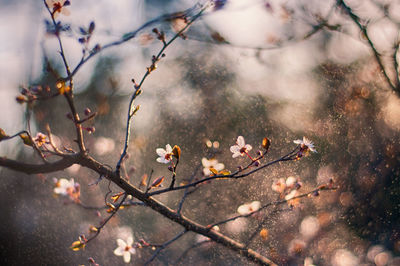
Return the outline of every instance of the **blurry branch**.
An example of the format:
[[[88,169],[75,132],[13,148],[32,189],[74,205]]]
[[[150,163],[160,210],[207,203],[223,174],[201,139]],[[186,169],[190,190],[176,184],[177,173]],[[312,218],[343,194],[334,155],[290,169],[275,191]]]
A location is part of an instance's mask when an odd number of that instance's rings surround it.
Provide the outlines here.
[[[370,0],[373,4],[379,8],[384,14],[384,16],[390,20],[392,22],[398,26],[400,26],[400,21],[396,20],[393,16],[392,17],[389,11],[391,3],[387,2],[387,3],[380,2],[375,0]]]
[[[390,88],[396,93],[400,96],[400,85],[398,82],[398,74],[396,78],[396,83],[395,85],[389,76],[381,58],[381,55],[377,50],[368,33],[368,28],[367,26],[362,24],[361,20],[343,0],[337,0],[337,5],[342,8],[342,9],[353,21],[358,27],[367,41],[368,44],[374,55],[375,59],[378,64],[385,79]],[[394,66],[396,75],[398,71],[397,66],[397,60],[394,61]],[[396,56],[398,48],[396,48],[395,50],[394,56]]]
[[[200,8],[200,14],[198,13],[193,17],[191,21],[194,21],[197,17],[201,15],[206,8],[208,8],[208,5],[204,6],[204,7],[198,4],[184,11],[167,14],[160,16],[152,20],[147,22],[134,31],[127,33],[122,36],[120,40],[115,41],[102,46],[98,46],[93,49],[88,56],[82,58],[80,62],[77,65],[66,78],[63,79],[66,81],[71,79],[85,63],[97,54],[102,51],[111,47],[120,45],[136,37],[139,32],[148,27],[156,23],[160,22],[173,20],[179,18],[183,18],[190,17],[194,13]]]
[[[325,29],[332,31],[339,31],[341,26],[337,24],[333,25],[328,23],[329,18],[331,17],[335,9],[335,5],[333,4],[330,9],[328,13],[325,17],[317,16],[316,20],[316,24],[310,23],[312,29],[306,33],[302,36],[296,37],[290,37],[285,40],[279,41],[275,45],[263,46],[257,46],[241,45],[233,43],[229,41],[225,38],[219,32],[215,31],[212,27],[207,24],[205,24],[206,29],[210,32],[211,39],[206,39],[198,36],[192,35],[188,35],[188,39],[200,42],[209,43],[217,45],[223,45],[230,46],[235,48],[248,49],[255,50],[259,52],[266,50],[272,50],[281,49],[288,46],[310,39],[314,35],[319,32]]]
[[[158,255],[158,254],[168,246],[180,238],[189,231],[185,230],[184,230],[171,239],[167,241],[161,245],[152,245],[153,247],[157,247],[157,249],[156,251],[150,259],[146,261],[144,265],[147,265],[151,263]]]
[[[337,188],[327,184],[328,185],[322,185],[315,189],[306,193],[290,198],[291,199],[286,199],[265,204],[255,211],[253,211],[247,214],[239,215],[230,218],[210,225],[208,227],[212,228],[212,227],[221,225],[235,220],[241,218],[246,218],[251,216],[254,214],[258,213],[271,206],[276,206],[284,204],[294,200],[317,195],[319,196],[319,192],[323,191],[336,190]]]
[[[179,264],[183,258],[185,258],[190,251],[205,244],[212,242],[211,240],[205,240],[194,244],[185,250],[179,257],[175,262],[174,265],[179,265]]]
[[[2,166],[16,171],[21,172],[28,174],[49,173],[63,170],[69,167],[74,164],[78,164],[81,158],[82,157],[78,154],[74,155],[67,155],[58,161],[41,164],[30,164],[10,159],[4,157],[0,157],[0,166]]]
[[[127,195],[128,194],[124,193],[123,197],[120,202],[115,208],[109,216],[102,222],[100,226],[95,228],[95,234],[89,238],[87,240],[86,238],[85,244],[91,241],[97,237],[100,233],[102,229],[111,219],[116,214],[123,204],[127,197]]]
[[[181,213],[183,206],[184,203],[186,199],[194,190],[188,190],[190,189],[189,187],[185,189],[184,194],[181,199],[178,205],[177,212],[179,214]],[[201,168],[201,165],[198,165],[196,169],[194,171],[192,175],[189,179],[189,183],[191,183],[195,177],[197,173]]]
[[[70,89],[64,92],[64,95],[70,108],[73,119],[74,124],[76,128],[77,143],[81,152],[85,152],[86,150],[84,142],[83,135],[82,126],[77,122],[80,121],[79,114],[77,113],[75,105],[73,99],[73,89],[74,84],[71,74],[70,68],[66,59],[66,58],[58,27],[57,23],[55,19],[55,10],[51,11],[50,8],[45,0],[43,0],[44,4],[50,15],[53,25],[56,29],[55,34],[56,38],[57,38],[60,50],[60,55],[62,58],[64,66],[66,70],[67,75],[71,77],[69,80],[70,85]],[[65,86],[63,82],[59,82],[60,86]]]
[[[141,80],[139,84],[138,84],[133,80],[135,90],[130,99],[127,121],[124,146],[123,151],[117,164],[116,169],[117,173],[119,173],[121,166],[123,160],[127,153],[129,143],[131,128],[131,124],[133,115],[135,114],[139,107],[134,107],[134,101],[136,97],[140,95],[142,91],[141,88],[144,82],[151,72],[156,69],[156,64],[161,58],[165,56],[164,52],[168,47],[172,43],[180,36],[182,36],[183,32],[198,18],[202,15],[202,14],[209,6],[205,6],[189,21],[187,23],[185,27],[177,33],[167,42],[165,40],[165,36],[163,32],[158,32],[157,28],[152,31],[158,35],[158,39],[162,41],[163,46],[156,56],[153,56],[151,66],[147,68],[147,70]]]

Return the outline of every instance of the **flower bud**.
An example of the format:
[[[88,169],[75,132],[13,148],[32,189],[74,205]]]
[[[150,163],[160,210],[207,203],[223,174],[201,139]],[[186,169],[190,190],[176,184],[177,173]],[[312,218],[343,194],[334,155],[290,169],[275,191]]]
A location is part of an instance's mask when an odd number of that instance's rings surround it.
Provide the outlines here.
[[[87,117],[91,112],[91,110],[89,108],[85,108],[84,111],[84,113]]]

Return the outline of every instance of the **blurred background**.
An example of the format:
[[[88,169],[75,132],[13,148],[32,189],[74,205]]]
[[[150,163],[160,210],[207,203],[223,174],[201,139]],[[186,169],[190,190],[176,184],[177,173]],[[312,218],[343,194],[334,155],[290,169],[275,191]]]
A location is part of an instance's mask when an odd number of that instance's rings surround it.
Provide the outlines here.
[[[252,156],[260,149],[263,137],[268,137],[272,143],[267,161],[280,157],[295,147],[293,140],[306,136],[314,142],[318,153],[300,160],[272,166],[240,180],[218,180],[200,187],[187,198],[182,214],[205,225],[233,217],[241,204],[256,201],[266,204],[280,197],[270,187],[276,179],[294,176],[303,182],[300,192],[307,192],[332,178],[339,189],[321,193],[320,197],[304,198],[294,210],[282,204],[278,210],[268,209],[259,216],[238,220],[220,227],[221,232],[245,244],[252,234],[257,233],[249,246],[282,265],[400,265],[400,134],[400,97],[389,88],[369,47],[354,22],[333,1],[303,0],[219,1],[186,31],[187,40],[179,38],[166,50],[166,56],[146,81],[137,103],[142,106],[134,118],[129,160],[125,163],[131,182],[138,185],[143,175],[153,172],[153,177],[170,176],[167,167],[156,162],[156,148],[178,144],[182,150],[182,158],[177,171],[177,182],[183,182],[193,175],[201,178],[201,159],[209,154],[208,140],[219,142],[215,157],[232,171],[247,162],[244,157],[233,159],[229,150],[240,134],[253,147]],[[63,171],[45,175],[26,175],[0,168],[0,204],[2,221],[0,225],[0,261],[2,265],[89,265],[88,256],[101,265],[124,265],[123,259],[113,254],[117,238],[125,232],[153,244],[162,244],[183,229],[144,206],[134,206],[121,210],[92,242],[82,251],[75,252],[68,248],[82,234],[89,235],[89,227],[98,225],[107,215],[104,209],[88,208],[103,206],[109,183],[104,180],[97,186],[87,186],[98,178],[92,171],[75,166]],[[74,126],[66,116],[68,106],[62,97],[38,102],[28,107],[14,101],[22,87],[38,85],[55,88],[56,77],[49,72],[49,65],[61,76],[65,76],[55,37],[47,32],[45,20],[50,18],[42,1],[1,1],[0,16],[0,125],[9,135],[25,129],[29,118],[33,135],[45,131],[45,124],[49,124],[58,143],[74,149]],[[158,21],[143,30],[129,42],[103,51],[83,66],[75,77],[76,103],[81,115],[86,107],[100,114],[86,126],[96,127],[95,134],[86,135],[87,147],[95,158],[114,168],[122,149],[129,97],[133,89],[131,79],[140,80],[162,45],[150,31],[155,27],[166,32],[168,40],[173,36],[180,21]],[[96,26],[88,46],[103,45],[120,38],[155,17],[193,7],[197,1],[169,0],[72,1],[67,16],[60,14],[57,18],[67,29],[61,34],[68,62],[73,67],[79,62],[82,52],[80,27],[87,28],[92,20]],[[390,75],[394,79],[393,62],[394,46],[399,37],[400,5],[397,1],[371,0],[364,1],[350,0],[346,2],[368,27],[368,31]],[[190,249],[200,238],[189,232],[158,255],[152,265],[253,265],[222,246],[210,243]],[[65,197],[53,195],[54,178],[72,178],[81,185],[81,199],[86,208],[72,203]],[[18,139],[0,143],[0,155],[28,162],[38,162],[37,156]],[[183,192],[173,192],[155,197],[175,209]],[[130,262],[136,266],[145,263],[154,251],[144,248],[137,251]],[[260,237],[258,225],[265,217],[269,217],[263,225],[269,235]],[[111,186],[113,193],[119,188]]]

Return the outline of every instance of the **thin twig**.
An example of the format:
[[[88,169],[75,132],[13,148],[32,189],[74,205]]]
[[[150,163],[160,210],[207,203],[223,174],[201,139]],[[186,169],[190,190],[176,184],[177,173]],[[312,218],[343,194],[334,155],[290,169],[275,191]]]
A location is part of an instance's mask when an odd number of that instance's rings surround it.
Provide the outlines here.
[[[179,265],[180,261],[193,249],[201,246],[208,243],[213,242],[210,240],[206,240],[196,243],[185,250],[179,257],[175,262],[174,265]]]
[[[170,188],[159,190],[152,192],[148,193],[149,196],[152,196],[172,191],[175,191],[184,189],[197,186],[198,185],[205,182],[217,179],[236,179],[245,177],[272,165],[280,162],[293,160],[294,159],[290,156],[295,154],[296,149],[285,155],[273,161],[269,162],[254,169],[246,173],[240,174],[243,170],[238,170],[235,172],[229,175],[216,175],[208,177],[201,179],[189,184],[175,187],[174,188]],[[247,167],[253,164],[253,162],[247,166]],[[248,168],[243,168],[246,169]]]
[[[151,67],[146,71],[139,84],[135,85],[135,90],[130,99],[128,112],[126,128],[125,135],[125,139],[123,151],[117,164],[116,169],[117,173],[120,173],[121,164],[128,151],[130,135],[131,133],[131,125],[133,116],[135,112],[133,111],[135,110],[134,101],[136,97],[140,95],[142,91],[141,89],[143,84],[146,79],[150,74],[152,70],[150,70],[161,58],[168,46],[178,38],[196,19],[200,17],[203,12],[205,11],[208,6],[206,6],[187,23],[184,28],[177,33],[167,42],[163,42],[163,46],[157,55],[153,58],[153,62]]]
[[[66,99],[70,109],[73,117],[73,121],[76,128],[77,143],[81,152],[85,152],[86,148],[84,143],[82,127],[78,122],[80,119],[73,100],[73,96],[74,84],[71,74],[70,68],[66,58],[62,42],[58,28],[57,23],[54,16],[54,12],[51,11],[46,1],[44,0],[43,2],[51,17],[52,22],[56,30],[55,35],[59,44],[60,52],[59,52],[63,62],[67,75],[71,77],[69,80],[70,86],[70,91],[65,92],[64,95]]]
[[[360,21],[360,19],[352,10],[343,0],[337,0],[337,5],[342,8],[358,27],[367,41],[368,44],[374,55],[375,59],[378,64],[385,79],[390,88],[399,95],[400,95],[400,89],[399,84],[395,85],[390,78],[382,61],[380,53],[377,50],[368,33],[367,26],[362,25]]]
[[[303,194],[299,195],[287,200],[286,199],[265,204],[255,211],[253,211],[247,214],[239,215],[230,218],[207,226],[209,227],[207,228],[213,228],[211,227],[217,226],[236,220],[236,219],[249,217],[256,213],[258,213],[267,208],[271,206],[274,206],[283,204],[293,200],[302,198],[307,197],[321,191],[332,190],[336,190],[337,188],[336,187],[322,186],[318,188]]]
[[[127,196],[126,192],[120,202],[113,211],[110,216],[106,218],[99,227],[96,227],[97,230],[94,235],[89,238],[85,241],[85,245],[86,244],[94,239],[99,235],[101,231],[104,227],[118,211],[123,204]]]
[[[186,188],[184,192],[184,194],[181,199],[178,205],[177,212],[179,215],[181,212],[182,208],[185,201],[189,194],[190,195],[193,191],[194,190],[189,191],[189,188]],[[199,164],[194,171],[192,175],[189,179],[189,183],[191,183],[195,177],[197,173],[201,167],[201,164]]]
[[[166,248],[166,247],[174,242],[180,238],[189,231],[185,230],[184,230],[171,239],[167,241],[161,245],[157,246],[157,249],[151,258],[144,263],[144,265],[148,265],[149,264],[158,256],[160,252]]]

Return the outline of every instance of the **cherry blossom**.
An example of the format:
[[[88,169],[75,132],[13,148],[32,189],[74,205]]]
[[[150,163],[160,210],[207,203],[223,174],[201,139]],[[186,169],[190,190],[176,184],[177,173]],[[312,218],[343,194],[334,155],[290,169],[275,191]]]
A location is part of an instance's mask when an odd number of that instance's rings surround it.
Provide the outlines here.
[[[46,0],[46,3],[50,9],[54,13],[54,17],[55,17],[60,13],[66,16],[70,15],[70,11],[66,8],[65,7],[69,5],[70,5],[70,1],[66,0]]]
[[[46,135],[43,134],[39,132],[39,134],[38,132],[34,140],[36,143],[38,147],[40,147],[46,143]]]
[[[167,164],[172,161],[173,156],[172,152],[172,148],[170,144],[167,144],[165,149],[161,148],[157,148],[156,151],[156,152],[159,157],[159,158],[155,159],[158,161],[156,162]]]
[[[202,158],[203,172],[205,176],[207,176],[211,175],[213,170],[212,169],[216,170],[217,173],[225,168],[224,164],[220,163],[219,163],[217,159],[210,159]]]
[[[55,194],[59,194],[65,196],[69,195],[69,191],[74,190],[75,188],[75,183],[73,178],[72,178],[68,181],[67,179],[63,178],[62,178],[57,181],[56,182],[55,186],[54,191]]]
[[[261,205],[260,201],[252,201],[254,202],[244,204],[239,206],[237,210],[237,212],[241,215],[247,215],[255,211],[258,211],[260,209]]]
[[[55,184],[54,193],[56,194],[65,196],[69,196],[71,200],[79,201],[80,193],[80,187],[79,183],[76,183],[72,177],[70,180],[68,180],[64,178],[58,179],[60,180],[55,179]]]
[[[312,152],[317,152],[314,145],[312,141],[305,137],[303,137],[303,140],[298,139],[293,141],[296,144],[301,145],[301,149],[305,152],[311,151]]]
[[[245,141],[243,136],[239,136],[237,139],[236,143],[237,144],[230,147],[230,151],[233,153],[232,157],[235,158],[239,156],[242,156],[248,153],[252,148],[252,146],[248,144],[245,144]]]
[[[126,241],[120,238],[116,240],[118,245],[118,247],[114,250],[114,254],[117,256],[122,256],[125,263],[129,263],[131,260],[131,253],[132,255],[136,254],[136,250],[133,246],[132,248],[133,241],[133,237],[130,235],[131,236],[127,237]]]

